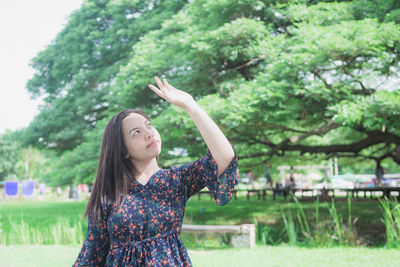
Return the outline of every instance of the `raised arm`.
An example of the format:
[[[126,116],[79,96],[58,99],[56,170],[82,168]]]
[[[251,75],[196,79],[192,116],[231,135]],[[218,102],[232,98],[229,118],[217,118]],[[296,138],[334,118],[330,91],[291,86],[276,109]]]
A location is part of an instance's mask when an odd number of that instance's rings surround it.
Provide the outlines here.
[[[218,176],[224,172],[234,157],[234,152],[229,142],[222,132],[212,119],[208,115],[196,102],[191,95],[170,85],[164,78],[162,83],[158,77],[154,77],[158,87],[151,85],[148,86],[158,95],[169,102],[184,109],[189,115],[199,130],[213,157],[218,167]]]

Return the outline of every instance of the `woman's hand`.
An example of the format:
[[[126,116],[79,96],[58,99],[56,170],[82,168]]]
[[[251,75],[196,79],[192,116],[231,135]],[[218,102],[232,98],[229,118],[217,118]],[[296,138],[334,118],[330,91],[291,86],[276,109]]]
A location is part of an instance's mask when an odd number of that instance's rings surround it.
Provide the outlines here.
[[[150,88],[158,95],[172,104],[179,106],[185,109],[192,119],[206,143],[218,167],[218,176],[225,171],[234,157],[234,152],[229,142],[216,124],[200,106],[196,103],[191,95],[183,91],[179,90],[168,84],[164,78],[162,83],[159,78],[155,76],[155,80],[158,86],[149,85]]]
[[[181,107],[185,109],[187,109],[191,104],[194,100],[192,96],[189,94],[185,92],[174,87],[167,82],[164,78],[162,83],[158,77],[156,77],[154,78],[158,86],[158,87],[155,86],[151,84],[149,84],[149,88],[156,93],[156,94],[170,103]]]

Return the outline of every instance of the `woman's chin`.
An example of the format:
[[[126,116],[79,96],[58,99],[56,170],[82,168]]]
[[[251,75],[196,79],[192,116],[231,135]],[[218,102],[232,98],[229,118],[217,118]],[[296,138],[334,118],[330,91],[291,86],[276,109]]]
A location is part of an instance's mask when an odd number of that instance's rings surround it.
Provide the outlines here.
[[[159,146],[158,146],[154,148],[154,156],[157,157],[160,155],[161,151],[161,147]]]

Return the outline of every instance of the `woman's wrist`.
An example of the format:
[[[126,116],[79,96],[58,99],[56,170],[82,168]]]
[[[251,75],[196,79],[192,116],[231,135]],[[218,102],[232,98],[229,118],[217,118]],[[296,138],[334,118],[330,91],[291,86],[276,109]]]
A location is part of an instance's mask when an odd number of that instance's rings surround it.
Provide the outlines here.
[[[194,99],[191,99],[191,100],[187,102],[183,105],[181,106],[189,115],[192,114],[196,113],[197,111],[201,109],[201,108],[198,104]]]

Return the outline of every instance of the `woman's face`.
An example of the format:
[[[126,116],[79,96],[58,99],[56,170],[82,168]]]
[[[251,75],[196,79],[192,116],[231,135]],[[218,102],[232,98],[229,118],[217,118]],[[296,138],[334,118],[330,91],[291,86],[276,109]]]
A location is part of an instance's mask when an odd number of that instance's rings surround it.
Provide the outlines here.
[[[127,148],[127,155],[123,155],[129,159],[133,162],[147,161],[151,160],[159,155],[161,151],[161,140],[160,136],[158,132],[151,124],[151,122],[141,115],[136,113],[132,113],[122,120],[122,129],[124,142]]]

